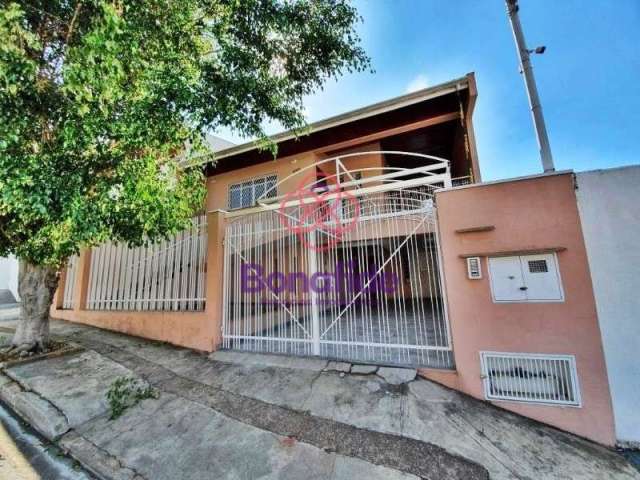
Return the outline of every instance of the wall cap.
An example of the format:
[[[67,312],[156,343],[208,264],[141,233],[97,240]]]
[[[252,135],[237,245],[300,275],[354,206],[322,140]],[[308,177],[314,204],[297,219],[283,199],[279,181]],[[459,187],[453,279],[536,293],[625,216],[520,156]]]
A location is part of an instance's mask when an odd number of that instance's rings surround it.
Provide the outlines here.
[[[435,193],[436,194],[457,190],[467,189],[493,185],[513,182],[530,180],[535,179],[556,176],[573,174],[574,170],[568,169],[570,170],[564,170],[552,172],[536,174],[518,177],[515,177],[471,184],[438,189]]]

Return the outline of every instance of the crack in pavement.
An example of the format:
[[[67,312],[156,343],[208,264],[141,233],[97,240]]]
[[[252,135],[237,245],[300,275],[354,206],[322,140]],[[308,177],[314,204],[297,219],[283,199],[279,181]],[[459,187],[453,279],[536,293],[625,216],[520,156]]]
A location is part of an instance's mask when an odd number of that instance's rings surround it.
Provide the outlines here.
[[[109,451],[93,442],[89,439],[75,430],[71,430],[60,438],[60,445],[64,451],[79,462],[83,467],[99,477],[103,477],[102,472],[98,471],[95,466],[95,462],[91,462],[85,461],[79,451],[82,447],[73,448],[73,444],[80,440],[90,445],[104,460],[104,464],[110,468],[117,469],[117,476],[121,478],[122,471],[126,471],[131,472],[130,478],[138,480],[148,480],[145,476],[132,467],[123,463],[118,457],[110,453]]]
[[[304,401],[301,406],[301,410],[308,411],[309,409],[307,404],[311,399],[313,395],[313,390],[316,382],[317,382],[324,372],[324,370],[320,370],[313,378],[310,383],[309,389],[309,393],[307,397]]]
[[[373,464],[383,466],[418,476],[426,479],[439,480],[443,478],[471,480],[478,479],[488,479],[488,472],[484,467],[465,458],[455,455],[436,445],[402,436],[368,430],[332,420],[313,416],[308,413],[279,406],[231,392],[218,387],[210,386],[177,374],[160,365],[129,352],[112,349],[110,345],[94,340],[82,340],[85,346],[123,365],[144,378],[160,390],[212,409],[228,417],[246,424],[278,435],[287,436],[330,452],[361,459]],[[159,378],[155,381],[147,377]]]
[[[6,369],[1,369],[0,372],[2,374],[9,378],[14,384],[18,386],[22,392],[28,392],[33,394],[39,398],[43,401],[51,405],[54,410],[63,417],[67,425],[67,429],[59,435],[61,436],[67,433],[72,429],[70,420],[65,412],[57,405],[51,400],[45,397],[37,391],[33,389],[28,385],[23,382],[16,376],[13,373]]]
[[[407,396],[404,395],[400,397],[399,408],[399,416],[400,416],[399,420],[400,434],[404,436],[405,430],[405,420],[408,407],[408,401]]]
[[[497,462],[513,475],[517,480],[531,480],[530,477],[523,477],[494,452],[481,442],[473,435],[468,434],[465,429],[461,427],[460,423],[463,422],[470,426],[478,435],[486,439],[498,452],[503,453],[492,440],[487,437],[482,430],[479,429],[466,419],[460,416],[455,417],[451,416],[449,418],[454,425],[458,428],[460,432],[472,440],[478,447],[486,452]]]
[[[486,439],[490,444],[490,445],[501,453],[505,453],[496,446],[494,441],[486,436],[482,430],[478,428],[465,418],[459,415],[450,415],[448,418],[452,426],[458,431],[461,436],[465,436],[471,440],[477,447],[486,452],[498,463],[504,467],[516,480],[533,480],[529,477],[523,477],[517,472],[501,458],[491,449],[477,439],[475,435],[470,434],[462,425],[463,422],[470,426],[473,431],[478,435]],[[416,394],[410,391],[407,393],[416,400],[424,401],[424,399],[419,399]],[[401,433],[404,434],[404,421],[402,421]],[[444,401],[441,403],[449,403]],[[511,457],[506,456],[511,460]]]

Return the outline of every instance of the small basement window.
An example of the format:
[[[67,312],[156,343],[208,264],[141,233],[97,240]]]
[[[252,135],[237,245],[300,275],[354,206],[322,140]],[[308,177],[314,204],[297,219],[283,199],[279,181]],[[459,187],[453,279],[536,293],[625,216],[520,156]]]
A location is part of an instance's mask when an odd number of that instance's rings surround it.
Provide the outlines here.
[[[487,352],[480,352],[482,373],[485,396],[487,400],[502,400],[574,406],[581,406],[581,402],[576,368],[575,357],[570,355],[525,354],[521,353]]]

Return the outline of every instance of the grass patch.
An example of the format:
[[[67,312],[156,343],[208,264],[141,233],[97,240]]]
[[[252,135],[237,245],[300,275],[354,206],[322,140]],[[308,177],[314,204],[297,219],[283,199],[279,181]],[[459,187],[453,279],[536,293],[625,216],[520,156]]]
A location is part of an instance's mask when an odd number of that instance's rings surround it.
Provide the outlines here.
[[[134,406],[144,399],[159,398],[159,392],[148,384],[140,380],[130,377],[118,377],[112,384],[107,393],[107,398],[110,409],[110,419],[113,420],[119,417],[129,408]]]

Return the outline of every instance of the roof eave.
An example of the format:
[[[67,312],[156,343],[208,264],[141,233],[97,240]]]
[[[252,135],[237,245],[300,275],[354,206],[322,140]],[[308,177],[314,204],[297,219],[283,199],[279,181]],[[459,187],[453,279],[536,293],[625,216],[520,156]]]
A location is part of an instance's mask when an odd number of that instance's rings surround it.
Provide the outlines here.
[[[310,124],[307,130],[309,134],[358,120],[401,108],[469,88],[470,84],[469,74],[462,77],[437,85],[413,92],[332,117]],[[252,141],[222,150],[207,156],[211,159],[201,163],[213,160],[218,160],[254,150],[259,148],[255,141]],[[290,130],[270,136],[271,140],[277,143],[293,139],[298,136],[295,130]]]

